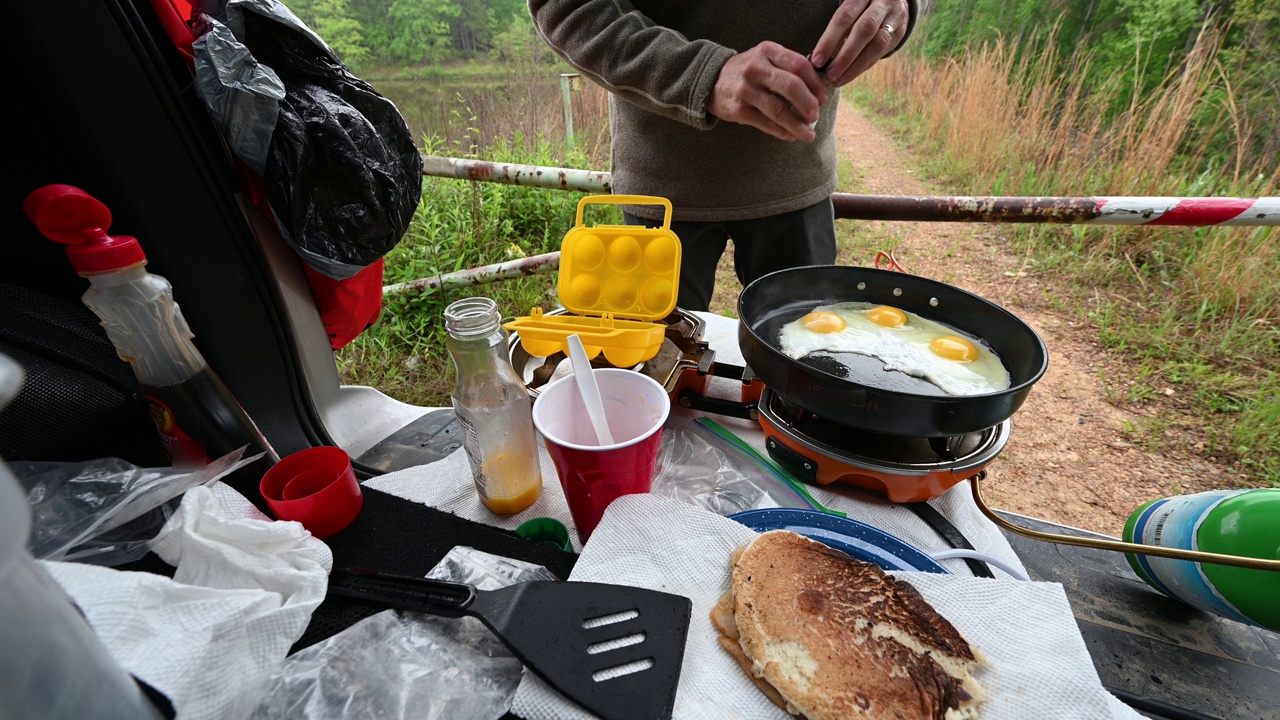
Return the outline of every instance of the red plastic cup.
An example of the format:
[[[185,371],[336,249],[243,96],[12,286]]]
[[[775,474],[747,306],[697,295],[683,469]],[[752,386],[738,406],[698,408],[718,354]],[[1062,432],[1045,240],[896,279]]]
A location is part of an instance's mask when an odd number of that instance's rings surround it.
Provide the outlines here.
[[[605,446],[599,445],[574,377],[567,376],[543,388],[533,406],[533,422],[542,435],[555,466],[580,540],[585,543],[609,504],[622,495],[650,492],[661,436],[661,430],[670,412],[670,400],[662,385],[641,373],[623,369],[599,369],[594,373],[601,395],[607,421],[616,443]]]
[[[298,521],[318,539],[326,539],[350,525],[362,509],[363,499],[349,456],[338,447],[323,446],[305,449],[288,456],[270,468],[264,475],[260,484],[260,491],[278,520]]]

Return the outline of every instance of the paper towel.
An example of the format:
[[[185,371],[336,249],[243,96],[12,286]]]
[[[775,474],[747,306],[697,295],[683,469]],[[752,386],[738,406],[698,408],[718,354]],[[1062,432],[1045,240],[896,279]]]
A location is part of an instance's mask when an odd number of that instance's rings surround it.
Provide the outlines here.
[[[583,551],[570,580],[625,584],[684,595],[692,600],[692,615],[674,714],[676,720],[732,717],[741,720],[782,720],[791,717],[766,699],[731,657],[720,648],[708,614],[729,583],[729,560],[732,550],[749,542],[756,534],[741,525],[701,509],[662,497],[628,496],[611,505]],[[1060,585],[903,572],[897,576],[911,583],[990,659],[990,665],[976,675],[990,697],[981,709],[984,720],[1139,718],[1138,714],[1111,698],[1102,687]],[[593,717],[564,699],[527,671],[515,698],[513,712],[529,720],[553,720]]]
[[[74,563],[44,562],[45,567],[83,611],[103,643],[125,669],[165,694],[173,703],[179,720],[242,718],[258,703],[266,681],[305,629],[316,606],[324,599],[332,557],[328,548],[295,522],[272,522],[229,486],[218,483],[189,490],[155,551],[177,569],[173,579],[148,573],[128,572]]]

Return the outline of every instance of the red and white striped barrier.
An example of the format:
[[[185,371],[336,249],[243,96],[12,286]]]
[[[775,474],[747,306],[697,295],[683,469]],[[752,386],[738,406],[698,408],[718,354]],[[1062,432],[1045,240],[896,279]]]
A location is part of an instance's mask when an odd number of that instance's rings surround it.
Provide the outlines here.
[[[924,222],[1033,223],[1111,225],[1220,226],[1280,226],[1280,198],[1274,197],[1248,199],[1236,198],[1149,197],[1131,196],[1110,197],[910,196],[858,195],[836,193],[832,197],[836,217],[848,219]]]
[[[1280,226],[1280,198],[1272,197],[1251,199],[1233,198],[1124,197],[1097,197],[1097,216],[1085,222],[1089,224],[1109,225],[1221,226]]]

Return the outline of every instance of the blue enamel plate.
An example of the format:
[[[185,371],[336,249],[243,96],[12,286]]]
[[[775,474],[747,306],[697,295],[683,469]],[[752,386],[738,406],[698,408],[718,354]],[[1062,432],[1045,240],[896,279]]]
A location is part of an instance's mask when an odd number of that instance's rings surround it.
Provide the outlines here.
[[[947,574],[947,570],[923,552],[897,538],[864,523],[812,510],[789,508],[747,510],[728,517],[760,533],[776,530],[788,530],[846,553],[854,559],[875,563],[886,570],[918,571]]]

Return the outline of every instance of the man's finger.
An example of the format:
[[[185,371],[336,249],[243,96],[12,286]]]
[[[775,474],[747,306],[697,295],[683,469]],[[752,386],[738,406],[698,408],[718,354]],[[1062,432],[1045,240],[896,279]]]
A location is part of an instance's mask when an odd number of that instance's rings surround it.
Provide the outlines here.
[[[760,111],[750,107],[743,112],[742,122],[785,142],[792,142],[799,139],[782,126],[771,120]]]
[[[851,82],[871,68],[878,61],[895,48],[900,41],[905,24],[907,19],[905,15],[896,23],[892,13],[880,27],[876,34],[844,74],[835,81],[837,85],[843,85]]]
[[[761,113],[772,122],[781,127],[795,139],[810,141],[814,138],[814,130],[808,126],[807,122],[797,114],[788,101],[775,94],[754,88],[750,88],[747,92],[745,99],[750,106]]]
[[[888,8],[882,3],[873,3],[854,24],[839,50],[829,66],[826,74],[838,86],[847,81],[846,75],[853,64],[882,29]]]
[[[819,105],[826,103],[829,98],[829,92],[823,78],[809,60],[798,53],[780,47],[767,55],[771,64],[783,71],[794,75],[800,79],[811,94],[816,98]]]
[[[781,98],[791,105],[798,117],[807,123],[817,121],[820,109],[820,100],[802,79],[796,75],[774,68],[763,79],[763,89]]]
[[[836,56],[854,24],[870,4],[872,0],[846,0],[835,12],[810,56],[811,64],[817,68],[822,68]]]

